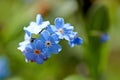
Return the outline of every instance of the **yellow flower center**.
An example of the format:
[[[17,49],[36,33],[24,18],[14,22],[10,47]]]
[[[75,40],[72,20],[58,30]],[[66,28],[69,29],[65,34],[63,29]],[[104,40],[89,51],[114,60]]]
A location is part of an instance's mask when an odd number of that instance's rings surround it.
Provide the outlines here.
[[[62,34],[64,33],[64,30],[63,29],[59,29],[58,32]]]

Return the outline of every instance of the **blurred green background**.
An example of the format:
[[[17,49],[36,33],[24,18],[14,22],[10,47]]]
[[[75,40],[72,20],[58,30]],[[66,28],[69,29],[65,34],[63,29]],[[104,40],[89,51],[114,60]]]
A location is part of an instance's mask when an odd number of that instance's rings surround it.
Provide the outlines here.
[[[89,40],[87,36],[88,34],[86,26],[90,25],[88,21],[90,15],[93,14],[97,7],[103,5],[105,6],[108,12],[108,15],[107,13],[109,24],[106,20],[106,17],[102,18],[105,19],[104,22],[106,24],[108,23],[109,29],[108,27],[106,31],[109,33],[110,39],[103,47],[104,48],[101,52],[104,54],[105,58],[101,57],[102,62],[105,67],[104,72],[104,77],[102,77],[98,80],[120,80],[120,35],[119,37],[120,31],[120,1],[118,0],[0,0],[0,54],[1,58],[2,56],[7,58],[9,63],[10,75],[4,80],[92,80],[92,78],[90,75],[90,69],[87,63],[86,62],[85,58],[87,58],[85,55],[87,52],[86,44],[88,44]],[[80,46],[75,46],[74,48],[70,48],[67,43],[67,42],[63,41],[61,43],[63,50],[57,55],[52,55],[45,63],[41,65],[34,63],[26,63],[24,57],[21,52],[18,49],[17,51],[18,43],[24,40],[24,34],[23,27],[29,25],[30,21],[35,21],[36,14],[38,14],[38,13],[42,14],[45,21],[46,20],[50,20],[51,24],[54,24],[54,19],[57,17],[62,17],[64,18],[66,23],[68,22],[72,24],[75,28],[75,29],[79,34],[79,36],[83,38],[84,42],[84,44]],[[100,21],[100,17],[103,17],[99,15],[98,16],[96,20]],[[89,57],[93,55],[87,55]]]

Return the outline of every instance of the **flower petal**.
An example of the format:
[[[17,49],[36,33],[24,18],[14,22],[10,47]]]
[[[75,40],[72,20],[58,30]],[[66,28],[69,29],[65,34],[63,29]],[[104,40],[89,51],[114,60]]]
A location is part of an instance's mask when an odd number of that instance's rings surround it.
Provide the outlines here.
[[[82,38],[78,37],[77,36],[74,40],[74,43],[78,45],[82,44],[83,42]]]
[[[57,30],[55,26],[51,25],[47,27],[47,30],[52,34],[53,33],[54,34]]]
[[[41,38],[45,39],[46,40],[49,38],[50,34],[47,30],[45,30],[41,32]]]
[[[31,33],[29,31],[25,30],[26,33],[25,34],[24,38],[25,40],[29,40],[30,42],[31,37]]]
[[[23,52],[28,44],[30,43],[30,41],[26,41],[28,40],[21,42],[19,43],[19,47],[17,49],[22,51]]]
[[[29,62],[29,60],[34,60],[35,58],[35,57],[34,53],[25,53],[25,56]]]
[[[63,27],[67,30],[71,30],[71,31],[75,28],[72,26],[65,26]]]
[[[39,13],[36,18],[36,22],[38,25],[42,24],[43,20],[41,15]]]
[[[51,46],[49,50],[51,50],[49,51],[53,53],[56,54],[62,50],[61,46],[57,44],[53,44],[55,45]]]
[[[58,27],[58,29],[64,26],[64,19],[62,18],[56,18],[54,22],[54,23],[57,29]]]
[[[37,64],[43,64],[44,61],[42,56],[40,55],[38,56],[37,56],[35,60]]]
[[[42,29],[48,27],[46,26],[50,25],[50,22],[49,21],[46,21],[42,22],[42,24],[40,26]]]
[[[44,47],[44,45],[42,41],[40,40],[39,39],[36,43],[36,48],[40,50],[41,51]]]
[[[56,43],[59,43],[60,40],[58,35],[57,34],[53,34],[52,37]]]

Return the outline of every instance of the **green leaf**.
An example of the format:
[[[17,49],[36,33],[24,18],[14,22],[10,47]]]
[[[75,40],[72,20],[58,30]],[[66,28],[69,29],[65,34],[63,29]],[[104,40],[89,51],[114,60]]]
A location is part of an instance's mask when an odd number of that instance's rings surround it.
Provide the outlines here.
[[[96,30],[104,32],[108,31],[109,27],[109,16],[108,11],[106,7],[107,6],[102,5],[100,6],[94,5],[96,6],[93,6],[90,10],[88,14],[89,19],[88,20],[87,30],[89,31],[94,30]]]
[[[104,47],[100,40],[100,36],[99,36],[102,32],[103,34],[109,30],[109,19],[108,12],[106,6],[102,5],[95,5],[91,7],[89,12],[88,15],[88,19],[86,28],[87,38],[88,36],[88,41],[86,53],[87,53],[86,56],[87,63],[90,70],[90,73],[92,77],[94,77],[95,80],[99,80],[103,75],[102,72],[106,65],[105,66],[106,60],[107,57],[109,57],[105,55],[107,55],[107,52],[104,52],[107,50],[102,51],[103,46]],[[94,35],[90,33],[95,32]],[[101,62],[104,61],[105,61],[105,63]],[[102,60],[103,58],[104,56],[104,60]]]

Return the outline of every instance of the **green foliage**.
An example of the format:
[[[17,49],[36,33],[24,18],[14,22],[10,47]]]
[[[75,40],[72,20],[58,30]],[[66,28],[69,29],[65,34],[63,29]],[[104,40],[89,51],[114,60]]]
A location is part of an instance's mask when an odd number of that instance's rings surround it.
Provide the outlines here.
[[[104,55],[106,58],[109,57],[105,55],[109,53],[107,52],[105,53],[102,48],[104,48],[102,42],[101,44],[99,34],[107,32],[109,28],[109,17],[108,12],[106,6],[102,5],[98,6],[96,5],[91,7],[89,12],[88,14],[89,18],[87,22],[86,31],[88,38],[88,42],[86,50],[86,60],[90,71],[90,75],[94,77],[92,78],[95,78],[95,80],[97,79],[98,80],[102,77],[103,73],[102,75],[103,72],[102,72],[104,68],[104,66],[106,66],[105,64],[102,68],[103,69],[99,69],[99,66],[100,68],[102,64],[101,64],[102,62],[101,61],[104,58]],[[92,34],[94,33],[95,35]],[[101,53],[103,52],[104,54]]]
[[[88,13],[89,20],[88,18],[89,22],[88,20],[88,26],[86,27],[88,31],[95,30],[104,32],[108,31],[109,27],[109,16],[108,11],[106,7],[107,6],[101,5],[97,5],[99,6],[95,5],[93,6],[92,6]]]

